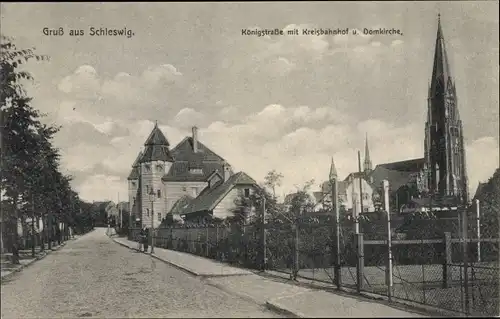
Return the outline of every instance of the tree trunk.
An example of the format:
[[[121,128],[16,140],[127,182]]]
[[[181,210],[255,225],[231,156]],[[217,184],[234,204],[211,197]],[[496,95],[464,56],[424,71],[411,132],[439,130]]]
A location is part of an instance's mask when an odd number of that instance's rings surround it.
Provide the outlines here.
[[[37,218],[38,226],[40,225],[40,221],[42,221],[43,227],[43,229],[39,231],[40,243],[40,249],[42,253],[45,249],[45,240],[44,236],[45,232],[45,227],[43,223],[43,217],[38,216]]]
[[[19,257],[19,247],[17,226],[17,208],[16,210],[15,217],[11,219],[11,244],[12,258],[11,262],[14,264],[20,264]]]

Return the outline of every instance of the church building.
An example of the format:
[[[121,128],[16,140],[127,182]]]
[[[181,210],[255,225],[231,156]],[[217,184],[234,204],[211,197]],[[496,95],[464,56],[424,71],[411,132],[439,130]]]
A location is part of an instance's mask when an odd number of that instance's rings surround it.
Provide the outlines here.
[[[399,212],[410,212],[418,210],[424,210],[431,206],[433,210],[444,209],[456,210],[458,206],[468,200],[468,188],[463,131],[458,109],[456,88],[449,65],[441,23],[439,16],[431,78],[428,90],[427,119],[425,125],[424,150],[424,157],[420,158],[376,165],[373,169],[367,139],[365,145],[365,155],[362,172],[351,173],[342,181],[338,181],[338,191],[340,204],[348,210],[356,209],[356,204],[360,203],[359,197],[363,198],[363,211],[371,212],[375,201],[379,200],[382,193],[382,181],[387,178],[390,189],[390,206]],[[330,202],[331,183],[328,181],[323,183],[321,192],[314,196],[326,202]],[[359,179],[362,179],[362,193],[359,187]],[[331,166],[334,168],[333,159]]]
[[[157,228],[168,213],[172,214],[173,219],[178,221],[189,220],[195,215],[197,221],[217,217],[222,219],[232,215],[238,196],[249,197],[257,187],[255,181],[244,172],[234,173],[230,164],[198,140],[198,128],[192,127],[192,136],[185,137],[178,145],[171,149],[168,140],[156,124],[146,140],[143,151],[138,154],[128,178],[128,189],[130,208],[133,222],[138,225]]]

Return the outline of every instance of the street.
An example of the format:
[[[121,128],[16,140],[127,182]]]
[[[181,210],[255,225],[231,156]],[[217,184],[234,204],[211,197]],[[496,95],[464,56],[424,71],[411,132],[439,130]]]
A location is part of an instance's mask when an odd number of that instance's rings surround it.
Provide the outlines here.
[[[242,299],[203,283],[201,280],[145,254],[132,251],[115,243],[105,235],[105,228],[100,228],[74,241],[69,241],[66,246],[23,270],[1,285],[1,318],[64,317],[234,317],[281,317],[261,306]]]

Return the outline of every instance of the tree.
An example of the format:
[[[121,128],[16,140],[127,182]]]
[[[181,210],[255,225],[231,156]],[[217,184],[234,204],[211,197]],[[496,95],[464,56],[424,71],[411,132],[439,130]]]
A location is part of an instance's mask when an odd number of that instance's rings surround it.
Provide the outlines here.
[[[1,189],[4,193],[2,204],[7,216],[4,215],[8,221],[11,238],[10,246],[13,253],[13,263],[19,263],[17,229],[17,223],[19,219],[19,211],[26,202],[35,197],[35,180],[38,176],[31,173],[40,173],[36,155],[40,147],[37,143],[38,135],[44,127],[39,120],[41,114],[30,105],[31,100],[27,95],[22,84],[22,80],[32,80],[31,75],[27,72],[19,70],[20,66],[31,59],[43,60],[48,58],[34,54],[34,49],[18,50],[10,37],[0,35],[0,121],[1,133],[0,137],[1,165]]]
[[[500,168],[497,168],[492,177],[488,181],[478,196],[480,202],[481,222],[481,229],[482,237],[487,238],[499,238],[500,227],[499,222],[500,224]]]
[[[268,172],[266,176],[265,175],[265,180],[264,185],[270,188],[273,192],[273,196],[276,197],[276,186],[281,186],[281,183],[284,176],[280,173],[273,169],[272,171]]]

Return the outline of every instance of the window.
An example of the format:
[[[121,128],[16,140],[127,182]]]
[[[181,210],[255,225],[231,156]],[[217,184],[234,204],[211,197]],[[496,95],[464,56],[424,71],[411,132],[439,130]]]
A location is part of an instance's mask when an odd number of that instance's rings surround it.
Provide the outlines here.
[[[163,170],[163,165],[158,164],[156,167],[156,169],[158,172],[162,172]]]
[[[146,164],[145,167],[146,172],[150,172],[151,170],[151,166],[148,164]]]
[[[368,200],[369,196],[368,197],[368,193],[363,193],[363,200]]]
[[[182,187],[182,191],[186,191],[188,189],[186,187]]]
[[[148,208],[146,209],[147,217],[151,216],[150,215],[150,213]]]
[[[136,199],[136,197],[133,197],[133,202],[135,205]]]
[[[158,213],[157,216],[159,222],[163,221],[162,220],[162,218],[161,213]]]
[[[136,187],[136,182],[134,181],[131,183],[132,187]]]
[[[149,191],[149,185],[146,185],[146,192],[148,195]]]
[[[157,190],[157,197],[160,198],[161,198],[161,190]]]
[[[250,195],[250,189],[246,188],[244,190],[244,197],[248,198]]]

